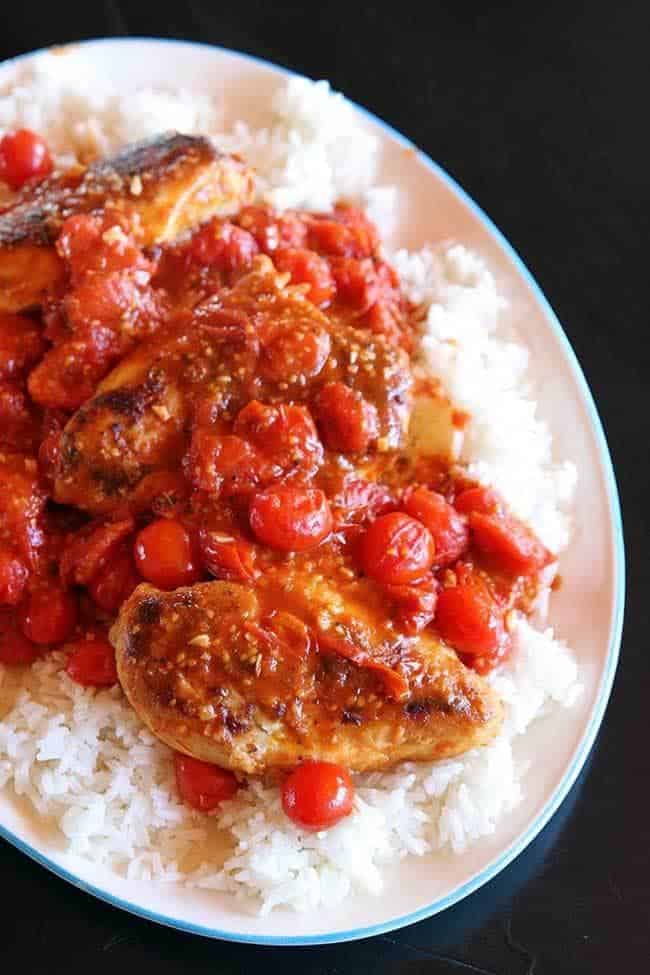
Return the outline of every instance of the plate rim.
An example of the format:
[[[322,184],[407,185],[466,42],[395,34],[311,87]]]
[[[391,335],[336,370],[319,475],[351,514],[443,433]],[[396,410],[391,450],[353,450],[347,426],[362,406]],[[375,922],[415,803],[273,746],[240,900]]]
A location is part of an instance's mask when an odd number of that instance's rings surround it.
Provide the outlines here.
[[[166,927],[209,938],[239,943],[281,947],[299,947],[347,942],[375,936],[405,927],[438,914],[462,900],[492,880],[528,847],[549,822],[569,793],[591,752],[609,700],[620,655],[625,604],[626,576],[624,537],[619,493],[607,439],[590,387],[564,328],[538,283],[518,253],[487,214],[449,173],[410,140],[379,116],[345,96],[356,110],[404,148],[415,153],[425,166],[436,175],[485,228],[501,247],[529,288],[560,345],[576,386],[586,407],[606,490],[613,546],[614,607],[607,658],[591,717],[564,775],[528,828],[479,872],[446,895],[417,910],[376,924],[311,935],[265,935],[215,928],[152,911],[80,879],[76,874],[54,861],[0,823],[0,837],[43,867],[75,887],[116,908]],[[110,44],[160,44],[202,48],[274,70],[288,77],[307,77],[264,58],[216,44],[173,38],[145,36],[114,36],[83,39],[36,49],[0,62],[2,69],[66,47],[86,47]]]

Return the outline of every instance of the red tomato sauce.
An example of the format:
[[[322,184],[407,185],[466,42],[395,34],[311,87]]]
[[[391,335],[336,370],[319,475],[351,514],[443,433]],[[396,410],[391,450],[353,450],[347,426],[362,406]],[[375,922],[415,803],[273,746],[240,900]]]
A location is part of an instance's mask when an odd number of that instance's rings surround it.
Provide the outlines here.
[[[225,312],[215,303],[208,324],[229,349],[244,357],[247,342],[261,348],[257,389],[286,380],[286,400],[266,402],[252,394],[244,405],[218,417],[209,395],[193,405],[189,447],[182,463],[145,475],[124,508],[97,519],[52,501],[64,425],[117,364],[172,321],[191,320],[194,308],[237,280],[261,254],[269,256],[288,285],[299,290],[333,322],[385,337],[381,341],[411,352],[416,316],[400,289],[396,273],[381,257],[378,232],[360,209],[341,204],[332,213],[280,212],[251,205],[229,220],[211,219],[180,243],[144,252],[124,220],[114,212],[71,217],[64,223],[55,246],[66,270],[66,282],[47,298],[41,310],[24,315],[0,314],[0,514],[0,663],[22,665],[61,645],[70,646],[69,676],[88,686],[110,686],[117,678],[106,631],[123,603],[142,579],[166,590],[217,577],[266,590],[269,615],[299,613],[301,600],[288,598],[282,584],[287,573],[320,573],[343,592],[354,592],[396,629],[412,635],[427,626],[452,645],[468,665],[484,673],[508,653],[508,611],[528,607],[551,555],[493,492],[462,479],[437,458],[407,464],[398,450],[379,449],[379,412],[364,394],[337,380],[318,385],[316,379],[332,350],[330,331],[320,326],[280,328],[272,320],[253,323],[238,309]],[[24,137],[0,144],[0,176],[13,186],[47,175],[52,165],[45,146]],[[181,789],[198,808],[211,808],[236,787],[183,759],[176,766]],[[402,693],[403,676],[365,656],[358,665],[371,667],[394,693]],[[328,820],[325,799],[322,810],[301,807],[298,819],[308,826]],[[350,653],[345,641],[322,640],[326,650],[344,657]],[[301,383],[315,392],[298,403],[290,390]],[[281,626],[268,639],[283,640],[288,636]],[[285,801],[301,806],[300,789]],[[304,652],[319,640],[307,633]],[[340,814],[350,811],[346,792]]]

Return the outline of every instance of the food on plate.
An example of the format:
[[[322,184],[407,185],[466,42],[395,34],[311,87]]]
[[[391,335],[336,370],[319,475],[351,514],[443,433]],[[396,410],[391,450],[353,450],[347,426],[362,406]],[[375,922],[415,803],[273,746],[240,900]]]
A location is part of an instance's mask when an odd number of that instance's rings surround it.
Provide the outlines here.
[[[63,279],[62,256],[55,247],[64,221],[75,215],[108,210],[116,219],[114,225],[119,230],[119,218],[124,219],[140,244],[149,246],[170,240],[202,220],[216,214],[222,215],[233,211],[252,198],[252,174],[240,160],[219,152],[208,139],[173,133],[131,146],[112,158],[77,167],[34,184],[38,177],[47,174],[42,165],[26,183],[21,198],[4,213],[0,213],[0,310],[17,311],[40,304],[48,288],[52,288]]]
[[[368,143],[332,96],[306,84],[278,96],[282,117],[271,135],[162,135],[110,155],[65,166],[44,135],[18,124],[0,138],[0,175],[10,195],[0,218],[0,583],[0,663],[21,695],[7,702],[0,683],[0,786],[10,780],[59,823],[74,849],[136,875],[163,875],[255,895],[266,906],[341,899],[351,887],[369,886],[385,859],[450,846],[458,851],[491,829],[522,791],[510,742],[551,699],[567,705],[577,691],[575,666],[564,646],[533,627],[569,535],[563,505],[573,478],[547,457],[548,434],[501,360],[516,361],[515,347],[492,334],[500,304],[490,273],[464,249],[391,254],[363,204],[374,178]],[[208,836],[208,815],[232,838],[232,858],[185,869]],[[352,140],[368,172],[356,186],[333,146],[340,128]],[[303,180],[311,137],[325,161],[333,189]],[[342,112],[337,125],[293,128],[313,96],[315,112]],[[299,879],[301,856],[314,863],[309,881]]]

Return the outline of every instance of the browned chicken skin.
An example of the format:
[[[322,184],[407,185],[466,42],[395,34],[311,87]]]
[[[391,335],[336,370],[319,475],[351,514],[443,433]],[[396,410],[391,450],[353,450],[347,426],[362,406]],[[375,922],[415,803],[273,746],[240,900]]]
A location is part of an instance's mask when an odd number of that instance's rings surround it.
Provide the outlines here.
[[[332,760],[356,771],[380,769],[403,760],[430,760],[450,757],[491,740],[500,726],[503,708],[488,683],[461,663],[455,653],[429,633],[411,637],[395,632],[382,617],[365,580],[334,588],[321,576],[288,568],[254,588],[216,580],[167,593],[142,584],[126,603],[112,632],[121,684],[133,706],[155,735],[178,750],[242,773],[261,773],[289,768],[306,759]],[[337,635],[376,661],[376,666],[358,665],[335,652]],[[403,688],[385,679],[391,671],[401,676]],[[284,607],[268,617],[269,606]]]
[[[0,311],[18,311],[40,304],[47,289],[53,287],[63,277],[63,266],[53,246],[63,221],[74,214],[94,212],[110,208],[127,218],[140,244],[149,246],[171,240],[198,223],[214,215],[227,215],[249,202],[253,194],[252,172],[236,157],[220,153],[207,138],[170,133],[129,147],[114,157],[52,177],[26,191],[25,196],[0,217]]]
[[[193,408],[199,400],[213,399],[215,420],[230,418],[250,400],[258,399],[266,403],[306,400],[328,381],[341,380],[360,393],[378,409],[380,439],[384,450],[399,447],[409,418],[410,372],[406,355],[379,336],[330,321],[296,289],[284,288],[286,276],[277,275],[269,258],[260,257],[253,270],[228,291],[198,307],[191,317],[183,316],[121,362],[99,386],[98,393],[73,416],[63,434],[54,498],[93,513],[108,513],[124,504],[143,477],[159,469],[178,469],[188,446]],[[315,375],[274,373],[273,346],[284,335],[301,331],[323,344],[322,364]],[[265,346],[258,337],[267,325],[274,340]]]

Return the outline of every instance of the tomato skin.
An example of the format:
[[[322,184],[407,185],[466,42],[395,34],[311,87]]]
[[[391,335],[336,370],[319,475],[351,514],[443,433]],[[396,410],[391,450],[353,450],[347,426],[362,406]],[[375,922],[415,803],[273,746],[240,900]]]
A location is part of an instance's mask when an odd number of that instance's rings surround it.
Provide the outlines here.
[[[9,666],[20,666],[32,664],[42,653],[42,649],[24,636],[16,627],[13,617],[0,618],[0,663]]]
[[[491,595],[485,582],[478,576],[467,575],[459,585],[443,589],[438,596],[435,618],[435,625],[443,639],[461,653],[474,657],[490,657],[498,654],[506,639],[506,635],[502,611]]]
[[[292,551],[304,551],[319,545],[332,531],[333,523],[331,511],[326,496],[319,488],[280,487],[260,492],[253,497],[249,513],[250,525],[256,537],[272,548],[287,552]]]
[[[297,323],[294,327],[270,334],[263,345],[260,370],[266,379],[273,381],[287,381],[293,384],[300,381],[300,377],[310,379],[318,375],[324,367],[330,353],[331,343],[329,332],[310,323],[304,329]]]
[[[40,645],[62,643],[71,635],[76,625],[78,613],[77,600],[72,593],[55,584],[51,584],[46,587],[33,590],[17,611],[23,633],[32,642]]]
[[[88,583],[88,590],[95,604],[108,613],[116,613],[122,604],[130,596],[141,580],[136,570],[132,553],[132,546],[126,543],[112,554],[109,560]]]
[[[0,379],[7,379],[21,376],[42,357],[47,346],[42,335],[42,329],[31,319],[26,316],[5,312],[0,312]]]
[[[432,534],[435,546],[434,566],[443,568],[453,563],[465,552],[469,545],[469,531],[466,521],[442,495],[423,487],[417,487],[406,495],[402,506],[408,514],[422,522]]]
[[[478,485],[461,492],[456,498],[454,502],[454,506],[458,512],[469,515],[472,512],[479,512],[485,514],[489,514],[500,511],[503,507],[503,503],[497,492],[490,488],[482,485]]]
[[[230,771],[175,751],[174,756],[175,773],[178,791],[183,801],[193,808],[206,813],[214,810],[224,801],[232,798],[240,787],[236,778]]]
[[[197,263],[209,266],[216,266],[225,271],[236,271],[249,266],[253,259],[259,252],[259,247],[253,235],[247,231],[227,221],[222,221],[215,218],[202,227],[193,237],[190,246],[190,252]]]
[[[188,476],[195,488],[214,494],[221,494],[225,497],[241,494],[250,494],[259,483],[262,463],[259,453],[249,442],[235,435],[219,435],[199,427],[193,431],[188,463]]]
[[[28,181],[34,179],[43,179],[53,171],[53,162],[47,144],[44,139],[29,129],[19,129],[5,135],[0,141],[0,180],[4,180],[13,190],[18,190]]]
[[[435,613],[439,586],[432,575],[419,582],[408,585],[388,585],[383,588],[387,596],[393,601],[395,616],[407,632],[414,634],[419,632],[433,620]]]
[[[363,522],[388,512],[396,507],[395,501],[389,489],[383,484],[354,477],[348,477],[341,488],[332,499],[331,503],[334,510],[335,523],[337,527],[354,522]]]
[[[282,789],[282,803],[285,814],[298,826],[309,831],[318,831],[332,827],[352,812],[354,797],[354,787],[348,772],[339,765],[321,761],[306,761],[293,770],[284,781]]]
[[[191,585],[201,579],[201,572],[193,540],[189,532],[182,523],[174,519],[158,519],[139,532],[134,543],[134,555],[137,568],[143,578],[162,589],[172,590],[180,586]]]
[[[368,450],[371,443],[379,435],[379,420],[376,408],[359,393],[341,382],[332,382],[322,387],[315,400],[315,409],[321,431],[326,445],[329,449],[345,453],[362,453]]]
[[[260,574],[255,567],[255,548],[243,539],[231,535],[202,528],[199,535],[199,544],[203,563],[207,571],[216,578],[230,581],[251,582]]]
[[[434,542],[428,529],[420,522],[401,512],[393,512],[379,517],[369,526],[360,542],[359,553],[361,564],[367,575],[379,582],[391,585],[409,584],[421,580],[431,568],[435,556]]]
[[[102,637],[78,641],[71,646],[71,653],[66,668],[68,675],[77,683],[85,687],[107,687],[114,686],[118,680],[114,649],[108,640]]]
[[[59,563],[59,573],[62,584],[67,587],[72,584],[87,585],[107,563],[118,546],[130,535],[134,528],[134,522],[131,518],[120,521],[103,523],[91,522],[69,537]]]
[[[332,261],[338,298],[360,313],[365,313],[377,300],[379,296],[379,289],[374,264],[370,259],[359,260],[351,258],[339,258]]]
[[[512,516],[488,514],[474,511],[470,515],[470,526],[474,543],[479,550],[499,569],[511,575],[531,575],[550,563],[553,557],[532,531],[522,522]]]
[[[22,561],[6,550],[0,550],[0,605],[15,606],[20,602],[24,591],[28,576],[28,571]]]
[[[269,463],[263,466],[273,468],[266,473],[276,476],[281,472],[288,473],[299,467],[303,476],[313,474],[323,462],[323,448],[310,413],[302,406],[290,404],[268,405],[252,399],[238,414],[233,429],[235,433],[250,443],[265,456]]]
[[[279,271],[288,271],[291,275],[291,284],[309,284],[307,296],[310,301],[319,306],[328,305],[335,293],[336,287],[328,261],[311,250],[280,247],[274,253],[274,262]]]
[[[279,247],[283,246],[293,248],[303,247],[307,236],[307,227],[301,218],[296,214],[289,212],[277,212],[262,206],[251,205],[242,209],[237,218],[238,224],[254,236],[259,246],[264,253],[271,254]]]

